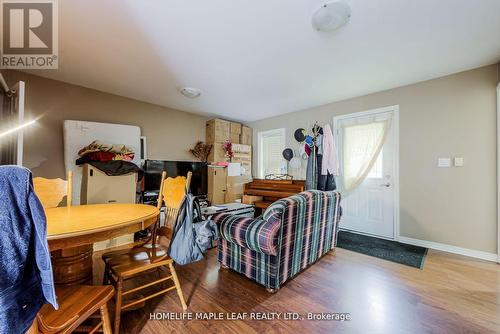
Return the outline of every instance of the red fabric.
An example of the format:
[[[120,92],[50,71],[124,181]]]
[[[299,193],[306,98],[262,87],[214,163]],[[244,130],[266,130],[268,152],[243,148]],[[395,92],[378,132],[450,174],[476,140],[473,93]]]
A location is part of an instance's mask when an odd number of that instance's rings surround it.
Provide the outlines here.
[[[134,157],[134,154],[117,154],[109,152],[104,152],[101,151],[97,152],[93,152],[89,153],[84,156],[87,159],[91,161],[99,161],[104,162],[108,161],[117,160],[132,161]]]

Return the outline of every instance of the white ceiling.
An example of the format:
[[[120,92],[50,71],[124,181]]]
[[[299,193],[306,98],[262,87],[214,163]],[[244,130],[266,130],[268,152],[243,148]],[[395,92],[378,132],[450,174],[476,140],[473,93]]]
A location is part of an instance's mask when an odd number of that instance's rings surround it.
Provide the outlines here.
[[[203,1],[181,0],[59,0],[60,70],[36,71],[36,74],[176,109],[244,121],[251,121],[408,84],[494,63],[500,61],[500,0],[347,0],[352,9],[352,20],[338,32],[324,33],[314,31],[311,26],[311,15],[324,0],[217,0]],[[204,93],[196,100],[187,99],[178,92],[182,86],[198,87]]]

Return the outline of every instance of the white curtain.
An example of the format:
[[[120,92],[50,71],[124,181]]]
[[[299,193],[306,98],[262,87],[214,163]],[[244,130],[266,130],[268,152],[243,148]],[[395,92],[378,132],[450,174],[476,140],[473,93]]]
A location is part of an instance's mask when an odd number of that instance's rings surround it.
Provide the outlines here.
[[[391,119],[385,119],[372,121],[362,124],[346,124],[342,126],[342,155],[341,192],[347,195],[359,186],[366,178],[376,161],[381,151],[390,128],[391,124]]]

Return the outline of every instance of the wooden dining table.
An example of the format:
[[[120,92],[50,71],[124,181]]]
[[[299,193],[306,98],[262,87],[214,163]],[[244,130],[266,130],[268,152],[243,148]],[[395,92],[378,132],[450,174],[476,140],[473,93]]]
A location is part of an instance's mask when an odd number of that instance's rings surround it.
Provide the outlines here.
[[[47,221],[47,238],[52,257],[53,268],[55,283],[64,285],[79,284],[92,284],[92,263],[93,243],[140,231],[154,224],[158,220],[159,212],[155,206],[140,204],[92,204],[63,207],[49,208],[45,210]]]

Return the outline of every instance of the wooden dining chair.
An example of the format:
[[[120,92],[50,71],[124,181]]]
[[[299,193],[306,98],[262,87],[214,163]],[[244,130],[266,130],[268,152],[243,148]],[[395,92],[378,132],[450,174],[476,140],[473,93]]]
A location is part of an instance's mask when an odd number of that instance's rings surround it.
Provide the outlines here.
[[[34,190],[42,204],[42,206],[46,209],[60,206],[63,201],[64,197],[66,197],[66,206],[72,206],[72,171],[67,171],[67,181],[59,178],[55,179],[48,179],[41,177],[35,177],[33,180]]]
[[[114,294],[114,290],[112,286],[94,286],[75,285],[71,286],[58,287],[56,290],[57,299],[59,304],[59,309],[55,310],[51,305],[45,304],[37,315],[37,322],[38,332],[46,334],[59,333],[63,334],[70,333],[74,331],[83,332],[94,333],[101,329],[104,334],[111,334],[112,332],[107,304]],[[83,325],[84,322],[93,316],[97,311],[101,315],[95,324]]]
[[[158,243],[158,222],[152,227],[151,236],[149,242],[140,246],[136,246],[126,251],[112,251],[103,255],[102,258],[105,264],[104,280],[104,284],[113,284],[116,290],[115,304],[114,334],[118,334],[120,329],[121,312],[143,303],[148,300],[166,293],[172,290],[176,289],[183,311],[187,310],[187,307],[173,261],[167,254],[169,248]],[[154,286],[160,286],[159,290],[143,297],[141,296],[125,302],[124,297]],[[158,211],[160,210],[163,204],[166,173],[163,171],[161,181],[157,204]],[[124,282],[133,278],[141,280],[141,285],[128,290],[124,290]],[[144,283],[146,277],[155,271],[158,275],[158,279]],[[160,285],[167,281],[172,281],[174,285],[165,288]],[[163,269],[168,269],[169,273],[162,278]],[[186,178],[190,183],[191,173]],[[186,181],[186,189],[188,189],[188,181]]]
[[[82,277],[83,268],[75,268],[75,266],[82,266],[83,262],[86,268],[92,268],[92,245],[84,245],[74,248],[57,250],[52,252],[53,271],[56,281],[71,284],[93,284],[86,276]],[[34,190],[43,206],[46,209],[62,206],[72,206],[72,171],[67,171],[67,180],[59,179],[49,179],[41,177],[35,177],[33,180]],[[87,254],[85,261],[75,264],[69,260],[79,256],[84,253]]]
[[[94,333],[100,329],[106,334],[111,334],[111,326],[107,304],[114,294],[114,289],[110,286],[72,285],[56,286],[56,292],[59,309],[55,310],[51,305],[44,305],[37,315],[36,322],[29,333],[70,333],[76,330]],[[69,180],[55,179],[49,179],[38,177],[33,179],[34,190],[42,205],[46,209],[60,206],[66,196],[66,206],[72,206],[72,174],[70,170],[67,174]],[[96,315],[101,320],[91,326],[82,326],[83,323]],[[53,260],[57,261],[57,257],[60,251],[52,252]],[[58,274],[56,265],[53,273]],[[90,265],[92,265],[91,258]]]
[[[192,177],[192,172],[188,172],[187,176],[178,176],[174,179],[169,177],[164,180],[161,187],[163,201],[165,208],[164,210],[165,214],[163,224],[158,231],[158,236],[163,236],[170,240],[171,240],[173,232],[173,227],[176,221],[182,201],[187,191],[189,191]]]

